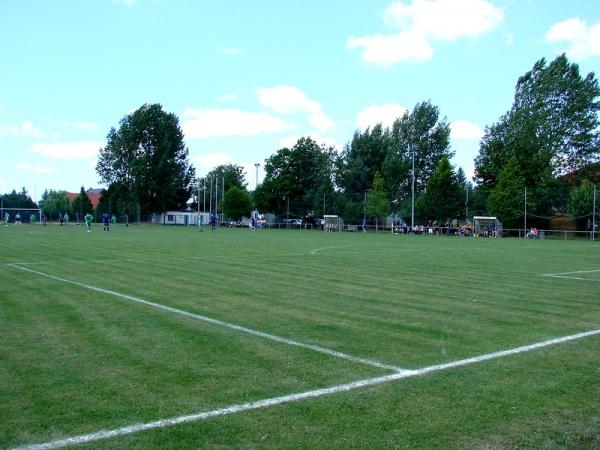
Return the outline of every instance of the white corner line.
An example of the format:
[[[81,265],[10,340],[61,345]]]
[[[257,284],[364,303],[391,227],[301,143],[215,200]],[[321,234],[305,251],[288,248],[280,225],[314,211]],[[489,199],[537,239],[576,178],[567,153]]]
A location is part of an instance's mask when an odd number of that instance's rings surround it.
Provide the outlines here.
[[[87,289],[99,292],[120,298],[129,301],[145,305],[157,309],[193,319],[206,322],[212,324],[288,345],[306,349],[356,363],[367,365],[381,369],[402,373],[405,369],[365,358],[350,355],[337,351],[312,344],[305,343],[259,331],[242,326],[226,322],[206,316],[193,313],[187,311],[164,305],[114,291],[52,275],[13,263],[7,263],[7,266],[48,278],[57,281],[70,284]]]
[[[473,364],[503,357],[531,351],[550,346],[600,334],[600,329],[588,331],[511,349],[482,355],[414,370],[407,370],[388,375],[360,380],[330,387],[234,405],[218,409],[149,422],[136,424],[110,430],[103,430],[89,434],[70,437],[39,444],[26,445],[14,448],[11,450],[44,450],[55,449],[73,445],[78,445],[100,440],[132,434],[138,432],[208,419],[214,417],[229,415],[245,411],[260,409],[297,401],[345,392],[407,378],[426,375],[434,372]]]

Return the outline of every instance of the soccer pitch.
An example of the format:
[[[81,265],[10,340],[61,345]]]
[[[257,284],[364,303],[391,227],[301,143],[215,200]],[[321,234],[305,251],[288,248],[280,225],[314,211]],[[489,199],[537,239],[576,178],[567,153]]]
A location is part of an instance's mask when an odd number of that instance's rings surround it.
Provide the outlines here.
[[[410,236],[393,236],[388,233],[325,233],[316,231],[224,229],[200,233],[192,228],[131,226],[103,232],[100,225],[87,234],[82,227],[9,226],[0,231],[0,448],[55,448],[77,445],[96,448],[600,448],[600,244],[591,242]]]

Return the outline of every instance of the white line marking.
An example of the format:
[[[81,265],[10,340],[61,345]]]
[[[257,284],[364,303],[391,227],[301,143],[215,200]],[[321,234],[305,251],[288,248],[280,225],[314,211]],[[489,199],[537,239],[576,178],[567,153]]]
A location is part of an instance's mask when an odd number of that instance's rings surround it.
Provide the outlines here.
[[[365,387],[377,385],[393,381],[427,374],[447,369],[465,366],[498,358],[536,350],[541,348],[600,334],[600,329],[599,329],[553,339],[537,343],[442,364],[435,365],[415,370],[407,370],[389,375],[360,380],[327,388],[319,389],[230,406],[218,409],[144,423],[140,423],[111,430],[102,430],[94,433],[61,439],[39,444],[27,445],[15,448],[12,450],[43,450],[54,449],[72,445],[77,445],[110,438],[127,435],[142,431],[172,426],[245,411],[271,407],[277,405],[349,391]]]
[[[405,370],[399,367],[388,365],[378,361],[357,357],[316,345],[304,343],[226,322],[220,320],[164,305],[114,291],[78,282],[49,274],[11,263],[8,266],[58,281],[71,284],[80,287],[110,295],[172,313],[224,327],[273,341],[310,350],[349,361],[383,369],[401,372]]]
[[[571,279],[583,281],[589,281],[596,282],[600,281],[600,280],[581,277],[572,276],[568,276],[568,275],[588,273],[595,273],[600,272],[600,269],[596,269],[592,270],[585,270],[566,272],[554,273],[540,274],[544,277],[549,277],[567,279]]]
[[[335,249],[344,247],[348,247],[350,245],[343,245],[339,246],[330,246],[314,249],[311,251],[310,252],[311,255],[315,255],[319,252],[323,250],[330,249]]]

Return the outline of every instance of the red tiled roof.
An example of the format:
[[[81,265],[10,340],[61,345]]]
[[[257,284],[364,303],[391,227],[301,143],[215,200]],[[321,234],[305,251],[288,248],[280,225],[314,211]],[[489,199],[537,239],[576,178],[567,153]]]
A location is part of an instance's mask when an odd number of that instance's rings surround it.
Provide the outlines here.
[[[95,209],[98,205],[100,201],[101,195],[100,193],[94,192],[86,192],[87,196],[91,203],[93,208]],[[73,202],[79,195],[79,193],[72,193],[68,192],[67,195],[69,202]]]

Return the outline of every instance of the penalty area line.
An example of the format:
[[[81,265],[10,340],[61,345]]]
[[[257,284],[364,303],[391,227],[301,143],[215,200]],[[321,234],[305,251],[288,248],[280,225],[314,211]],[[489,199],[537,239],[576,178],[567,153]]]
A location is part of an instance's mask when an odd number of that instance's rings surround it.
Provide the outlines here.
[[[197,320],[269,340],[317,352],[355,363],[367,365],[381,369],[390,370],[397,372],[403,372],[405,369],[365,358],[349,355],[335,350],[282,337],[223,321],[206,316],[189,312],[184,310],[149,301],[141,298],[124,294],[114,291],[79,282],[56,276],[50,274],[12,263],[8,263],[7,266],[54,280],[116,297],[128,301],[140,304],[178,315]]]
[[[600,334],[600,329],[584,332],[497,352],[482,355],[414,370],[407,370],[389,375],[365,379],[330,387],[250,402],[238,404],[223,408],[144,423],[140,423],[110,430],[103,430],[89,434],[70,437],[39,444],[33,444],[14,448],[11,450],[30,450],[55,449],[73,445],[78,445],[111,438],[128,435],[138,432],[161,428],[208,419],[214,417],[229,415],[245,411],[261,409],[283,404],[340,393],[408,378],[425,375],[435,372],[469,365],[512,355],[533,351],[539,349]]]

